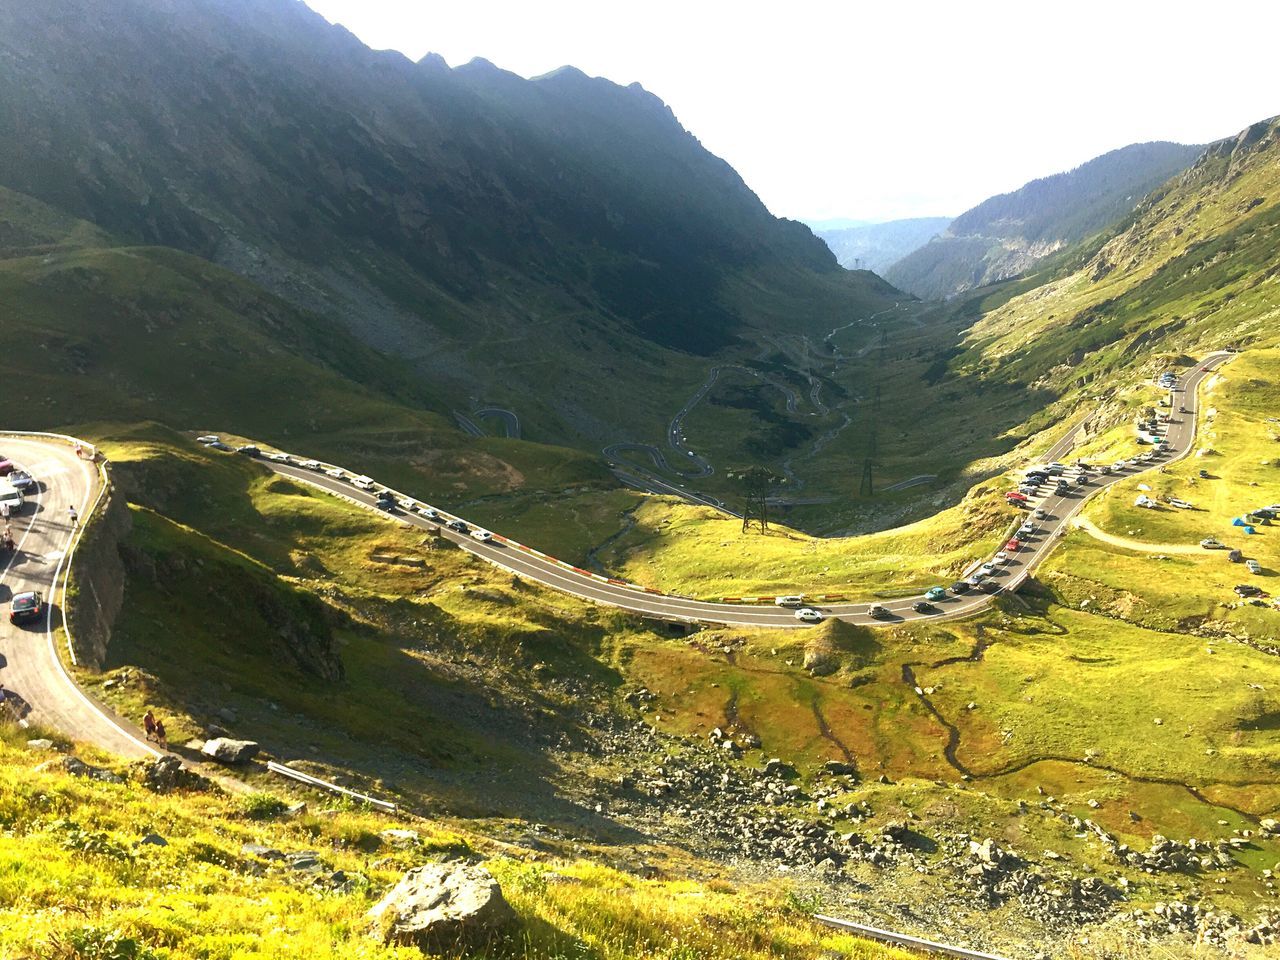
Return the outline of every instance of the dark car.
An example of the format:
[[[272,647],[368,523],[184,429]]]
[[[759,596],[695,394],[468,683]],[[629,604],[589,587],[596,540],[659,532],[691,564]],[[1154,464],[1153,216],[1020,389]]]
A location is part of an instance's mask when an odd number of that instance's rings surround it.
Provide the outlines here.
[[[1260,508],[1252,512],[1254,516],[1262,520],[1272,521],[1276,519],[1277,515],[1276,511],[1270,508]]]
[[[209,448],[218,450],[224,452],[228,452],[233,449],[227,444],[220,441],[216,441],[205,445]]]
[[[913,603],[912,608],[915,612],[923,614],[934,613],[937,608],[931,603],[922,600]]]
[[[468,534],[470,530],[469,526],[461,520],[453,520],[446,525],[448,529],[464,534]]]
[[[32,591],[15,595],[12,601],[9,619],[11,623],[15,624],[37,620],[41,617],[44,611],[44,603],[40,593]]]
[[[375,508],[388,513],[393,513],[397,512],[397,505],[393,499],[381,499],[381,498],[375,501]]]
[[[962,594],[968,592],[970,588],[970,584],[963,580],[959,580],[952,584],[949,589],[955,594]]]
[[[999,582],[992,580],[986,580],[979,585],[978,589],[984,593],[991,594],[996,593],[1002,589],[1001,585]]]
[[[1238,584],[1233,588],[1235,593],[1242,597],[1250,597],[1259,595],[1263,591],[1258,587],[1251,584]]]
[[[236,448],[236,452],[249,457],[259,457],[261,453],[260,449],[256,446],[252,445],[244,445]]]
[[[1198,472],[1198,476],[1203,479],[1209,479],[1210,475],[1208,471],[1204,469],[1200,469]]]

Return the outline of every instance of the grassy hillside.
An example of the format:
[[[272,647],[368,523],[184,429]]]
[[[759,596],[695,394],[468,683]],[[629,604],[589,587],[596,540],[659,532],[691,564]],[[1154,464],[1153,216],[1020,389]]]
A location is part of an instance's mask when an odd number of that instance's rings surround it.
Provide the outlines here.
[[[0,888],[0,953],[9,956],[127,960],[358,956],[381,960],[422,956],[416,949],[383,946],[371,938],[365,912],[413,865],[461,856],[484,859],[520,918],[512,943],[485,955],[545,960],[571,955],[607,960],[696,956],[710,960],[786,956],[814,959],[827,950],[858,960],[905,960],[907,954],[816,928],[775,887],[715,880],[641,879],[581,857],[497,844],[457,824],[386,816],[311,796],[309,813],[283,818],[266,793],[235,798],[211,791],[186,790],[157,796],[135,782],[112,784],[70,776],[42,752],[21,745],[33,733],[0,726]],[[294,871],[258,858],[245,848],[250,843],[284,852],[317,851],[321,872]],[[419,839],[399,846],[379,836],[387,829],[413,830]],[[90,762],[120,765],[77,749]]]

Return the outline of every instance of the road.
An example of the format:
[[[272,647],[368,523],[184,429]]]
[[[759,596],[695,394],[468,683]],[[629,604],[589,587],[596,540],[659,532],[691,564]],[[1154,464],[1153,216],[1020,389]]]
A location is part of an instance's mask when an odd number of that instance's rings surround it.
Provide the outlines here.
[[[541,554],[513,541],[501,538],[485,543],[440,527],[440,532],[464,549],[522,577],[576,596],[652,617],[681,621],[778,628],[802,627],[792,611],[769,604],[764,606],[708,601],[662,594],[616,580],[603,578]],[[1002,590],[1015,589],[1054,548],[1090,495],[1139,471],[1132,469],[1108,476],[1094,476],[1086,487],[1074,487],[1067,496],[1047,495],[1030,504],[1045,510],[1048,516],[1033,533],[1023,538],[1023,548],[1014,555],[1013,562],[994,578]],[[862,625],[884,625],[924,619],[946,619],[969,615],[990,603],[992,594],[970,593],[937,602],[938,613],[916,613],[911,605],[922,598],[915,596],[882,602],[889,615],[879,620],[868,615],[869,602],[812,603],[826,615]],[[1195,392],[1209,370],[1223,363],[1231,354],[1215,353],[1206,358],[1185,378],[1183,400],[1190,412],[1169,423],[1166,437],[1174,451],[1171,456],[1155,460],[1143,469],[1153,469],[1188,455],[1195,435]],[[267,463],[273,470],[372,508],[375,498],[339,480],[286,463]],[[1044,462],[1067,457],[1081,428],[1077,425],[1046,452]],[[400,522],[431,530],[438,524],[415,513],[399,513]],[[454,515],[437,507],[447,520]]]
[[[18,549],[14,555],[0,555],[0,600],[6,611],[0,622],[0,684],[19,698],[19,712],[26,721],[55,729],[73,739],[93,743],[107,751],[129,758],[159,756],[158,752],[86,696],[69,678],[57,654],[55,630],[62,625],[61,593],[67,571],[66,559],[74,532],[67,509],[72,504],[84,518],[100,491],[97,468],[77,456],[69,444],[54,440],[0,435],[0,451],[31,473],[41,486],[11,522]],[[40,591],[48,603],[47,614],[38,621],[18,626],[9,623],[7,611],[13,595],[30,590]]]

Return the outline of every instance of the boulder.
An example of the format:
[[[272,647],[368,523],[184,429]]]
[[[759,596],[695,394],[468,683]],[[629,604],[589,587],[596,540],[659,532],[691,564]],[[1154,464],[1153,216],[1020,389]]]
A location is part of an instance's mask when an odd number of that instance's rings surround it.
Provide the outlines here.
[[[425,952],[449,952],[481,949],[500,936],[515,921],[515,915],[490,872],[479,864],[442,863],[424,865],[409,871],[401,880],[368,914],[384,943],[415,947]]]
[[[73,756],[65,756],[55,760],[51,760],[39,765],[36,769],[41,771],[59,767],[72,776],[88,778],[110,783],[125,783],[124,778],[109,770],[87,764]]]
[[[260,746],[257,742],[220,737],[205,742],[201,748],[201,753],[206,756],[225,764],[239,764],[251,760],[260,751]]]
[[[52,750],[56,747],[53,741],[46,738],[39,738],[37,739],[31,739],[27,741],[27,747],[36,750]]]
[[[206,789],[210,782],[203,777],[185,768],[177,757],[166,755],[151,761],[142,761],[137,766],[138,775],[145,787],[153,792],[164,794],[179,788],[194,789]]]

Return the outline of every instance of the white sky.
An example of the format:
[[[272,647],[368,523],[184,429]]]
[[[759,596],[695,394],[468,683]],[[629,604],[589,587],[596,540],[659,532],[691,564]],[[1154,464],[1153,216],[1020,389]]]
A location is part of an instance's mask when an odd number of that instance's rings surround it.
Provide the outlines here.
[[[525,77],[568,64],[626,85],[634,80],[662,98],[708,149],[730,162],[775,214],[801,219],[873,219],[958,214],[986,197],[1076,165],[1113,148],[1148,139],[1206,143],[1280,112],[1273,48],[1280,33],[1280,2],[1100,0],[881,0],[874,2],[819,0],[646,0],[624,4],[598,0],[305,0],[319,14],[343,24],[371,47],[398,49],[415,60],[432,50],[456,66],[478,55]]]

